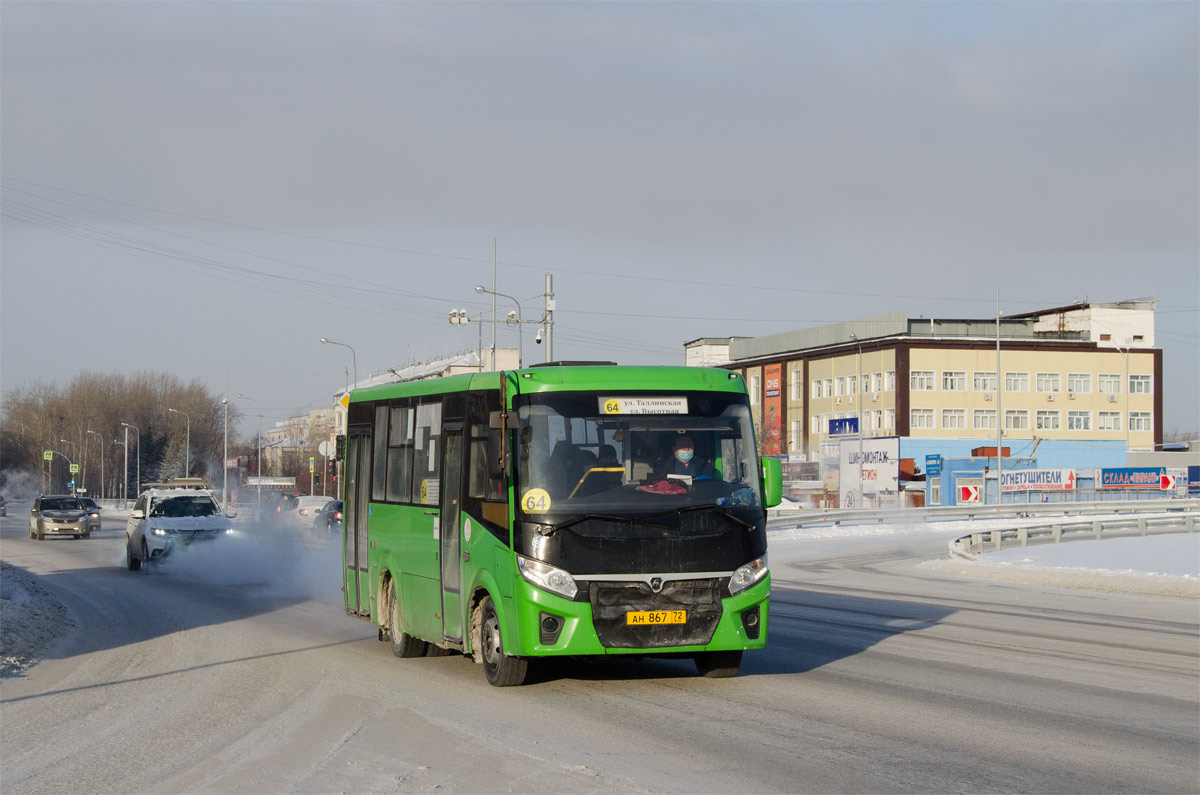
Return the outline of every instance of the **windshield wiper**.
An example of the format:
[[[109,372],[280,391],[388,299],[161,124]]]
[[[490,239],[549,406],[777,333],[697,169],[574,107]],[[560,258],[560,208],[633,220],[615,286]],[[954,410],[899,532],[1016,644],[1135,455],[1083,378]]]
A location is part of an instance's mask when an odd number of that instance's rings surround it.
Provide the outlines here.
[[[651,519],[663,516],[674,515],[680,515],[693,512],[712,510],[742,526],[749,530],[753,530],[757,529],[757,525],[742,518],[727,507],[713,503],[707,503],[684,507],[649,516]]]
[[[636,517],[594,514],[582,514],[574,518],[557,524],[546,524],[542,526],[550,528],[550,532],[542,535],[552,535],[555,530],[566,529],[587,520],[607,521],[633,525],[647,525],[667,529],[673,529],[668,526],[657,523],[647,522],[644,518]]]

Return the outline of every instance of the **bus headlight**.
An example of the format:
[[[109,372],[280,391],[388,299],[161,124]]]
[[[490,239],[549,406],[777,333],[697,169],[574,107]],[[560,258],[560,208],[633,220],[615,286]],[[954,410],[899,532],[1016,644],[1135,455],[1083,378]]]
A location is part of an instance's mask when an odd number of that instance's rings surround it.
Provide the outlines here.
[[[763,579],[769,573],[767,555],[764,556],[740,567],[734,572],[729,582],[729,590],[731,594],[735,594],[753,585]]]
[[[553,566],[518,555],[517,562],[519,570],[524,579],[533,584],[546,590],[570,599],[574,598],[578,590],[573,578],[568,572]]]

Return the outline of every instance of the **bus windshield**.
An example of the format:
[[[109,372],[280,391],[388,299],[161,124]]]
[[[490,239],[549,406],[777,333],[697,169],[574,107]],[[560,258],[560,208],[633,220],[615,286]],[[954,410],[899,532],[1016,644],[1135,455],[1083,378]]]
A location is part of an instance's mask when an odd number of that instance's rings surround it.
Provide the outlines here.
[[[644,516],[712,506],[761,515],[758,462],[749,407],[745,395],[719,392],[625,393],[537,393],[514,398],[519,421],[516,445],[518,510],[536,522],[547,515]]]

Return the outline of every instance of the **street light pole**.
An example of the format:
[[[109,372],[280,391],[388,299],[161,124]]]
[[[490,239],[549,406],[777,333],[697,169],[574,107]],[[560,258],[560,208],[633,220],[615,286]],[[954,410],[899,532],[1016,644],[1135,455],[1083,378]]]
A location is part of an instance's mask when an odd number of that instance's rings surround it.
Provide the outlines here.
[[[331,344],[349,348],[352,352],[352,359],[354,367],[354,384],[357,385],[358,381],[357,375],[356,352],[354,348],[348,344],[338,342],[328,338],[320,338],[320,342],[323,344]]]
[[[1126,348],[1122,349],[1116,342],[1111,343],[1123,355],[1125,363],[1125,374],[1123,386],[1123,390],[1125,393],[1125,413],[1124,422],[1126,430],[1126,464],[1128,467],[1131,440],[1130,429],[1131,421],[1129,409],[1129,395],[1130,391],[1129,374],[1129,358],[1131,351],[1129,347],[1132,341],[1130,338],[1126,338]]]
[[[190,416],[185,412],[172,408],[168,408],[168,412],[180,414],[185,417],[186,426],[185,449],[185,477],[190,477]]]
[[[136,491],[139,496],[140,494],[140,429],[135,425],[123,422],[121,424],[127,428],[131,428],[134,429],[138,444],[137,446],[136,469]]]
[[[241,399],[249,400],[256,403],[258,407],[258,443],[257,447],[258,451],[257,456],[257,487],[258,511],[261,515],[262,467],[262,411],[261,404],[258,400],[240,393],[236,396]]]
[[[105,478],[104,471],[104,464],[105,452],[103,446],[102,448],[103,437],[98,433],[89,429],[85,431],[88,434],[96,435],[100,441],[101,445],[100,452],[101,481],[100,488],[100,500],[104,499]]]
[[[223,476],[222,499],[222,506],[228,506],[228,410],[227,387],[226,388],[226,395],[222,398],[223,412],[223,449],[222,468]]]
[[[858,437],[858,455],[857,502],[856,507],[863,508],[862,462],[863,436],[861,365],[861,342],[856,334],[850,334],[851,339],[855,341],[857,349],[856,362],[857,373],[856,378],[856,388],[858,408],[857,413]]]
[[[512,301],[517,306],[516,317],[516,321],[518,332],[518,369],[523,367],[523,346],[522,341],[523,337],[522,316],[520,303],[514,297],[491,290],[481,285],[477,285],[474,289],[477,294],[491,294],[495,296],[507,298]],[[493,348],[493,368],[496,368],[495,358],[495,351]]]
[[[50,452],[53,455],[59,455],[66,459],[68,463],[69,467],[74,466],[74,462],[64,453],[59,452],[51,449]],[[60,442],[69,440],[60,439]],[[67,475],[70,475],[69,468]],[[74,489],[72,489],[72,493],[74,493]]]

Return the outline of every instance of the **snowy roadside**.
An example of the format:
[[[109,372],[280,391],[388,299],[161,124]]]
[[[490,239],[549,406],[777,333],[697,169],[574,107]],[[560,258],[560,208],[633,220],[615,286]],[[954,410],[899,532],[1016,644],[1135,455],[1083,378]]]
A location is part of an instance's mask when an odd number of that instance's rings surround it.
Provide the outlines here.
[[[39,654],[52,640],[75,628],[66,608],[40,585],[36,576],[22,568],[0,561],[0,677],[19,675],[36,662]]]
[[[1039,544],[984,553],[976,562],[938,558],[918,564],[920,569],[941,574],[1100,591],[1200,600],[1200,533],[1170,533],[1138,537],[1120,537],[1098,540],[1081,538],[1058,544]],[[814,540],[931,535],[948,541],[968,533],[1043,524],[1044,518],[1012,519],[1008,518],[926,522],[867,523],[836,526],[769,529],[769,546],[786,549]]]

